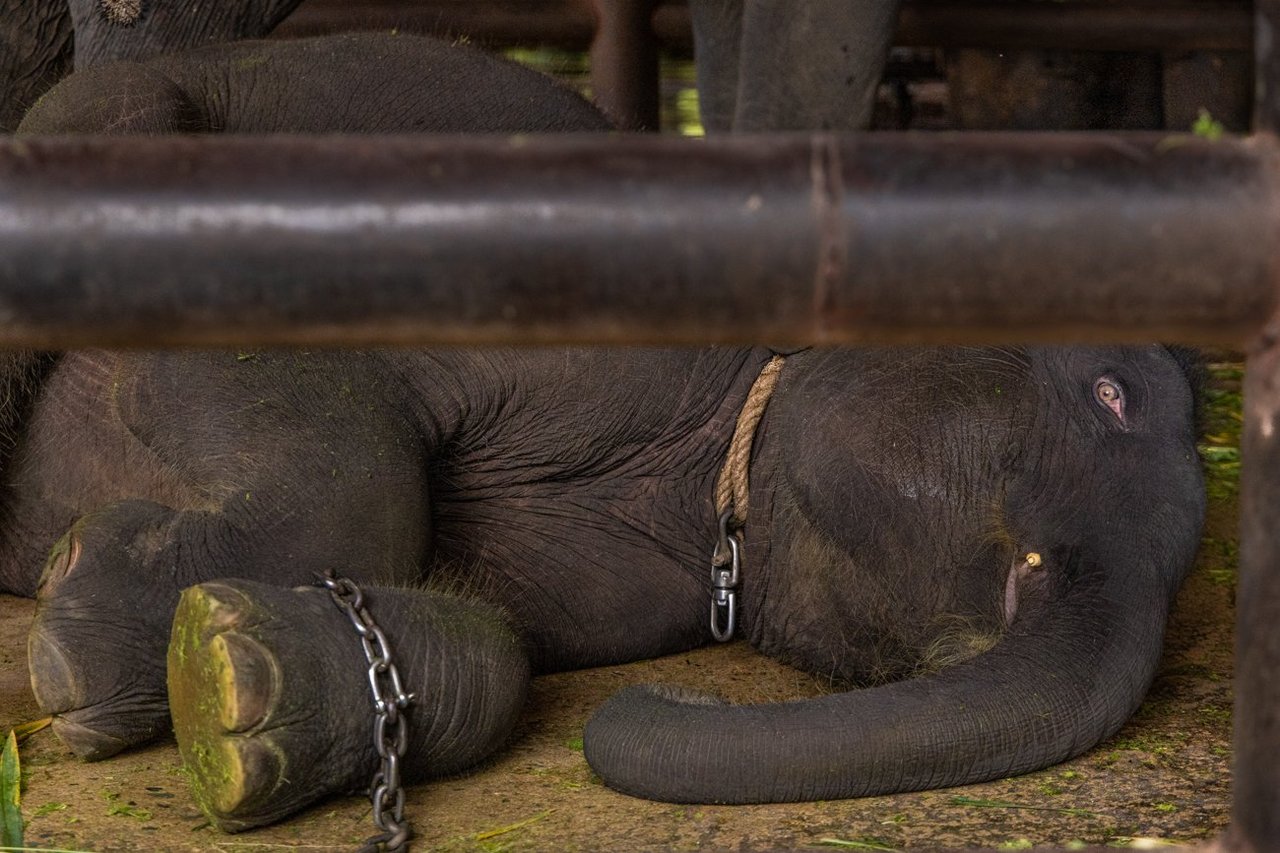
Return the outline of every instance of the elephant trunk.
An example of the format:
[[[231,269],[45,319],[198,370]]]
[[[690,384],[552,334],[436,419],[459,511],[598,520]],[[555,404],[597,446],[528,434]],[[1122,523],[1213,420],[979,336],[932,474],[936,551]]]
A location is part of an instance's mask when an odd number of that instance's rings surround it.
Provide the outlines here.
[[[938,674],[881,686],[788,703],[738,706],[680,691],[648,686],[629,688],[612,697],[588,723],[584,740],[587,761],[611,788],[646,798],[676,802],[747,803],[839,799],[973,783],[1031,771],[1076,756],[1118,730],[1139,704],[1158,666],[1168,609],[1181,574],[1147,550],[1128,560],[1111,553],[1104,565],[1076,551],[1068,565],[1063,595],[1023,611],[1000,643],[989,652]]]

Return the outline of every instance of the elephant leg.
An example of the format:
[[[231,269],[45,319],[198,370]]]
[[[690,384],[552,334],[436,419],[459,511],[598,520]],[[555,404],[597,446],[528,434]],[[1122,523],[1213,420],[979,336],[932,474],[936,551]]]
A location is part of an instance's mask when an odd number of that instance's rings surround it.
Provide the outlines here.
[[[216,581],[184,590],[175,616],[168,656],[168,683],[176,737],[198,804],[221,829],[234,832],[276,821],[326,795],[366,788],[380,761],[371,735],[374,712],[366,659],[355,626],[327,590],[315,586],[286,589],[244,581]],[[531,668],[517,636],[493,606],[426,590],[363,588],[365,607],[387,638],[387,648],[407,691],[415,697],[402,717],[409,738],[400,771],[407,781],[455,773],[483,760],[506,741],[526,696]]]
[[[364,582],[396,583],[416,580],[429,555],[430,523],[420,444],[408,423],[388,414],[378,364],[347,354],[265,353],[241,360],[234,352],[72,355],[45,386],[14,489],[72,506],[79,519],[53,549],[36,592],[37,610],[29,643],[33,690],[67,745],[85,758],[100,758],[168,731],[163,662],[174,609],[182,588],[217,578],[240,577],[284,585],[306,583],[330,567]]]
[[[734,131],[822,130],[844,131],[865,129],[870,124],[875,96],[896,24],[899,3],[895,0],[815,0],[802,4],[780,0],[747,0],[743,22]]]
[[[319,522],[302,530],[257,525],[251,515],[230,511],[178,511],[147,501],[130,499],[85,516],[53,548],[37,591],[37,608],[28,643],[33,692],[44,713],[54,716],[53,729],[69,748],[87,760],[101,759],[169,731],[164,664],[172,617],[182,588],[218,577],[264,578],[280,584],[307,583],[326,568],[338,568],[364,580],[402,581],[416,577],[422,546],[416,527],[403,525],[403,533],[381,537],[369,517],[348,508],[349,524]],[[299,507],[300,516],[314,515]]]
[[[728,132],[732,127],[738,86],[739,56],[742,32],[743,0],[691,0],[690,7],[695,45],[697,84],[701,122],[708,133]]]

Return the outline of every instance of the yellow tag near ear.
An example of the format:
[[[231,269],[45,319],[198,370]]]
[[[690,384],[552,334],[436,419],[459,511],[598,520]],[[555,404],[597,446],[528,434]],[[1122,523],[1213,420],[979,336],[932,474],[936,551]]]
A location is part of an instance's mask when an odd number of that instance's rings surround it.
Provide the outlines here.
[[[1040,554],[1036,552],[1029,552],[1024,558],[1027,565],[1032,568],[1039,567],[1042,563],[1042,559]]]

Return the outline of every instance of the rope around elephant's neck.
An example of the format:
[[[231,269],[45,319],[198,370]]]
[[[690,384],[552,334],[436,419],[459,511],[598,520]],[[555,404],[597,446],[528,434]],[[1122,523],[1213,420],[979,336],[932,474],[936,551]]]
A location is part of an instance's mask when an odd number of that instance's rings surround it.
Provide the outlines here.
[[[741,530],[746,520],[749,496],[748,472],[754,436],[777,381],[785,358],[776,354],[763,368],[750,389],[737,420],[725,461],[717,481],[715,499],[718,522],[718,533],[712,557],[711,582],[710,630],[715,641],[726,642],[733,637],[736,625],[737,600],[742,556],[742,541]]]
[[[732,510],[731,521],[735,528],[743,526],[746,520],[749,496],[749,466],[755,432],[766,408],[785,360],[782,355],[775,355],[762,369],[752,386],[737,420],[725,461],[717,480],[715,496],[716,517],[722,516],[726,511]]]

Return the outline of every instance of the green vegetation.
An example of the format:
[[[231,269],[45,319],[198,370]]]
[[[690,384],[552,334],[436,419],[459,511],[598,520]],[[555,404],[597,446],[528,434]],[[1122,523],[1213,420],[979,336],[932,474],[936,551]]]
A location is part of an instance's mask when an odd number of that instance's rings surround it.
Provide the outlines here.
[[[1192,126],[1192,133],[1197,136],[1212,141],[1218,140],[1226,133],[1224,125],[1213,118],[1207,109],[1201,108],[1197,118]]]
[[[67,810],[69,806],[66,802],[52,801],[43,804],[35,809],[31,817],[41,817],[53,813]]]
[[[20,807],[21,789],[21,774],[16,733],[10,729],[0,756],[0,846],[14,848],[24,847],[23,833],[24,825]]]
[[[701,122],[695,83],[694,62],[662,56],[660,60],[661,89],[659,106],[662,131],[688,136],[701,136],[705,134]],[[545,47],[535,48],[514,48],[503,51],[506,57],[546,74],[556,77],[588,98],[593,97],[589,82],[589,59],[585,53]]]
[[[1203,435],[1199,450],[1206,471],[1206,488],[1210,501],[1234,500],[1238,496],[1240,467],[1240,435],[1243,419],[1243,402],[1241,388],[1244,369],[1237,363],[1217,363],[1209,366],[1210,381],[1204,392]]]
[[[949,802],[953,805],[977,808],[986,808],[1043,811],[1054,812],[1079,817],[1088,817],[1092,818],[1103,817],[1099,813],[1083,809],[1076,808],[1034,805],[1001,800],[974,798],[962,796],[952,796]]]

